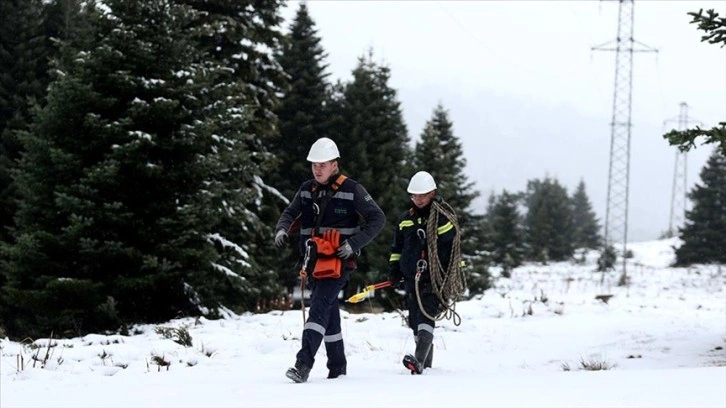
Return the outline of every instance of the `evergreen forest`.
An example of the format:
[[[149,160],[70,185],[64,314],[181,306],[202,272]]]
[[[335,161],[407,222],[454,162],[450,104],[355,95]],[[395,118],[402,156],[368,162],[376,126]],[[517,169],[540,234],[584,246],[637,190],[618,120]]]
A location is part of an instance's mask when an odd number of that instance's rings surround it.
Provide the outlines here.
[[[221,317],[224,311],[257,312],[280,306],[298,284],[297,235],[284,250],[273,246],[274,224],[299,187],[312,174],[306,156],[313,141],[326,136],[339,143],[341,172],[363,184],[386,214],[387,226],[358,258],[358,270],[344,290],[344,298],[387,277],[389,251],[397,217],[411,205],[405,187],[416,170],[428,170],[437,181],[439,194],[457,211],[469,298],[491,287],[490,267],[501,266],[505,272],[523,263],[573,260],[579,248],[602,249],[601,227],[588,196],[584,179],[571,192],[554,177],[531,178],[521,191],[507,190],[490,194],[485,209],[475,205],[481,194],[467,175],[467,164],[451,113],[442,103],[431,107],[430,118],[419,135],[410,135],[388,66],[377,61],[374,50],[362,50],[349,78],[332,82],[316,24],[303,1],[289,23],[280,16],[285,1],[167,0],[3,0],[0,4],[0,218],[0,327],[10,338],[78,336],[96,332],[123,332],[136,323],[156,323],[183,316]],[[689,197],[695,203],[679,236],[685,243],[677,252],[679,264],[726,262],[726,162],[723,127],[707,131],[721,147],[715,150]],[[688,148],[698,134],[667,134],[670,142]],[[397,298],[377,292],[374,301],[388,309],[400,307]],[[709,14],[693,15],[704,20],[701,31],[723,29],[708,23]]]

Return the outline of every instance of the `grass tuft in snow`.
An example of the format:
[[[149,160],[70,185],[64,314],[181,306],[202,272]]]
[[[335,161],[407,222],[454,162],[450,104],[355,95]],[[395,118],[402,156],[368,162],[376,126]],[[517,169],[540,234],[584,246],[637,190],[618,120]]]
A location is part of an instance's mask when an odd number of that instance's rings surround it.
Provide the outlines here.
[[[580,357],[578,370],[590,371],[594,371],[609,370],[616,367],[616,364],[608,362],[605,358],[592,357],[585,359],[584,357]],[[562,371],[573,371],[569,363],[564,361],[561,365]]]
[[[151,359],[151,363],[157,365],[158,368],[157,371],[161,371],[161,367],[166,367],[167,372],[168,371],[171,364],[171,360],[166,360],[162,354],[162,356],[156,355],[152,355]],[[147,371],[150,371],[150,369],[148,361],[147,362]]]
[[[155,328],[155,332],[165,338],[170,339],[177,343],[186,347],[193,347],[193,340],[186,326],[175,328],[171,327],[159,326]]]
[[[206,356],[210,358],[215,354],[217,353],[217,350],[207,347],[202,343],[201,347],[200,348],[200,352]]]

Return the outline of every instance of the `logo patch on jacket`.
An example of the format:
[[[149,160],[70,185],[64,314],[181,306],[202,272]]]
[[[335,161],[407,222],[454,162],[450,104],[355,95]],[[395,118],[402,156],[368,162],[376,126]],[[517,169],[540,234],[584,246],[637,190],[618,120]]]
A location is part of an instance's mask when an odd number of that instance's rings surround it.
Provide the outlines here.
[[[346,214],[348,213],[346,208],[335,208],[334,211],[335,214]]]

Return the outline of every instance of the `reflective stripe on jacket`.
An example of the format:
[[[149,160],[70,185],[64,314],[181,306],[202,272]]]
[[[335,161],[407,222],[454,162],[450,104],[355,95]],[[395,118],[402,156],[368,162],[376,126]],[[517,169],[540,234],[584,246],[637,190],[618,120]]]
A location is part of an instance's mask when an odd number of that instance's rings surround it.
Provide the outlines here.
[[[426,241],[422,240],[418,232],[419,228],[425,232],[427,228],[426,224],[429,216],[430,206],[423,209],[412,208],[401,214],[395,227],[394,240],[391,249],[389,261],[389,272],[393,275],[399,275],[409,282],[414,279],[416,272],[416,265],[424,251],[424,258],[428,265],[429,261]],[[437,227],[438,251],[439,261],[444,268],[448,267],[452,245],[456,230],[451,222],[443,214],[439,214]],[[430,280],[428,267],[422,275],[421,280]]]
[[[323,212],[319,230],[321,234],[331,228],[337,229],[341,234],[341,242],[347,240],[355,252],[369,244],[385,225],[385,215],[364,187],[357,181],[347,178],[335,191],[332,187],[333,182],[338,178],[338,173],[330,177],[329,184],[321,185],[311,179],[303,183],[293,199],[283,212],[274,230],[287,229],[299,218],[301,223],[300,228],[301,237],[299,245],[300,256],[304,255],[306,237],[310,236],[315,225],[314,200],[318,201],[327,194],[334,193],[327,203]]]

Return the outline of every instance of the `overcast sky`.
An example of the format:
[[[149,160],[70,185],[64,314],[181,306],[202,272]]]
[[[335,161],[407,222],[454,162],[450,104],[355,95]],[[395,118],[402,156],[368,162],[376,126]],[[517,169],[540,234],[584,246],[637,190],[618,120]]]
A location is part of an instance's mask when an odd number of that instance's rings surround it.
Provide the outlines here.
[[[588,194],[602,224],[605,218],[615,60],[615,53],[590,50],[617,37],[618,1],[343,1],[315,0],[306,2],[326,52],[331,80],[349,80],[358,58],[372,48],[375,61],[391,67],[390,85],[397,90],[410,138],[417,141],[437,102],[448,108],[456,136],[461,140],[467,161],[466,172],[483,196],[476,206],[483,213],[485,199],[491,192],[524,191],[528,180],[553,176],[572,192],[581,178],[585,181]],[[634,3],[634,39],[656,49],[659,53],[636,53],[634,57],[629,215],[629,241],[652,240],[668,228],[675,157],[675,150],[662,138],[665,121],[669,128],[676,128],[680,102],[689,104],[689,118],[709,128],[726,119],[726,48],[700,42],[701,33],[686,12],[712,8],[726,16],[726,1],[643,1]],[[688,154],[688,185],[692,186],[712,149],[704,145]],[[283,14],[290,22],[299,3],[291,0]]]

